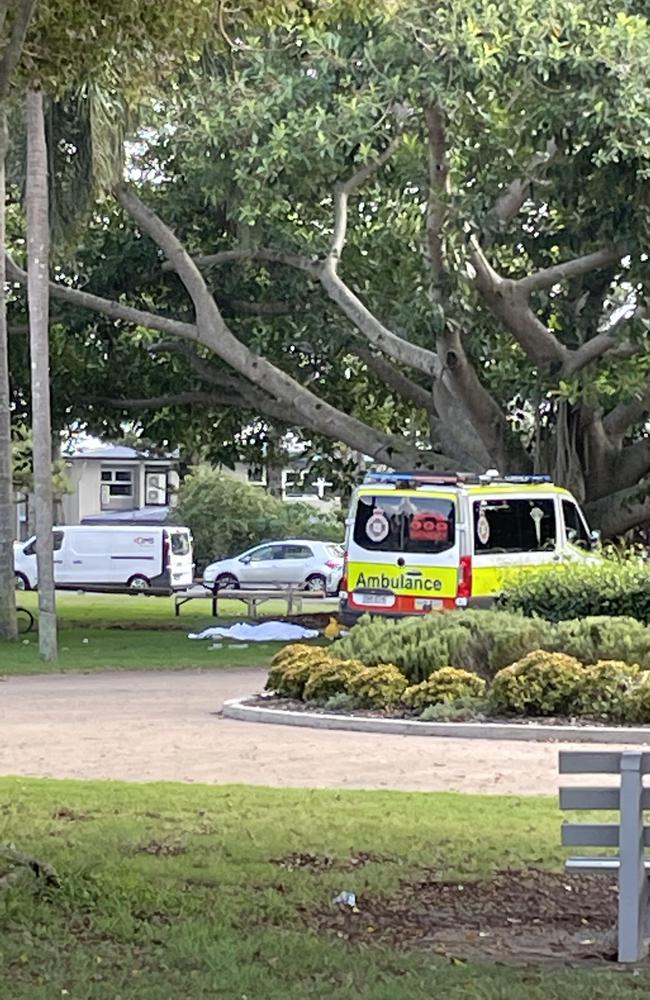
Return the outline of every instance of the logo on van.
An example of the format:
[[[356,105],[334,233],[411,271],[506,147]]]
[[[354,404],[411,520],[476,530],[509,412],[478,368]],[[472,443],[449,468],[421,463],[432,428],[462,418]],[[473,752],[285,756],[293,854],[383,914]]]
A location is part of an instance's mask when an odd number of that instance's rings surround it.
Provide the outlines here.
[[[151,536],[136,536],[133,540],[135,544],[140,546],[149,545],[154,543],[154,538]]]

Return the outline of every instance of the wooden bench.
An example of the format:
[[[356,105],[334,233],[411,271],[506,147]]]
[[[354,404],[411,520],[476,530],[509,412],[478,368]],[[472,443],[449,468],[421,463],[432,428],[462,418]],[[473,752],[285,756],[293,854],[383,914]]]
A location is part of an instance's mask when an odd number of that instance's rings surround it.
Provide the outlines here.
[[[210,599],[212,603],[212,617],[217,617],[219,613],[218,602],[224,600],[236,600],[246,604],[248,618],[258,619],[258,610],[261,605],[272,600],[280,600],[286,602],[287,614],[301,613],[304,599],[324,600],[327,595],[321,591],[305,591],[289,587],[280,589],[256,590],[220,590],[216,592],[207,591],[204,593],[176,594],[174,598],[175,614],[178,618],[182,606],[192,600]]]
[[[564,775],[618,775],[621,781],[615,786],[560,787],[560,808],[566,810],[606,810],[619,812],[619,823],[565,822],[562,826],[562,845],[570,847],[618,848],[617,854],[597,857],[570,857],[566,863],[567,870],[574,873],[618,874],[618,960],[623,963],[637,962],[648,954],[650,927],[650,861],[645,856],[645,847],[650,845],[650,827],[644,823],[644,811],[650,808],[650,790],[644,787],[643,776],[650,773],[650,753],[637,750],[616,751],[561,751],[559,757],[559,772]]]

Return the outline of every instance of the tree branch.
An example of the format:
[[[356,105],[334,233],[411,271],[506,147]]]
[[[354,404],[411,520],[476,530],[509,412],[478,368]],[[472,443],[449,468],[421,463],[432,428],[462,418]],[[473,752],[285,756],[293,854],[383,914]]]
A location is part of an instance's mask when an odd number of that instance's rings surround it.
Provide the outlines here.
[[[417,407],[430,412],[433,406],[431,392],[414,382],[381,355],[356,342],[352,347],[353,352],[365,363],[372,373],[402,398],[408,400]]]
[[[401,140],[401,134],[392,139],[378,157],[361,167],[349,178],[344,182],[339,182],[336,186],[334,193],[334,226],[330,248],[325,261],[325,267],[336,271],[345,244],[347,231],[349,197],[383,166],[390,158],[397,148]]]
[[[616,488],[623,489],[634,486],[650,472],[650,438],[645,438],[622,449],[619,454],[615,464],[615,474],[613,478]]]
[[[598,525],[607,539],[620,535],[637,527],[645,525],[650,521],[650,498],[647,494],[647,486],[638,485],[632,488],[626,489],[586,504],[585,511],[591,523]]]
[[[620,403],[604,416],[603,421],[604,428],[609,437],[615,441],[621,439],[630,427],[641,422],[647,415],[650,409],[650,384],[636,397],[627,403]]]
[[[36,0],[17,0],[17,4],[13,19],[10,37],[0,59],[0,101],[6,100],[9,90],[11,79],[21,57],[25,40],[36,2]]]
[[[237,249],[222,251],[211,254],[197,256],[193,258],[196,265],[203,270],[207,270],[227,264],[249,260],[280,264],[301,270],[317,278],[321,264],[318,260],[314,260],[302,255],[266,247],[261,247],[254,249]],[[173,263],[168,260],[162,263],[162,270],[166,272],[175,270]]]
[[[531,158],[522,177],[515,178],[504,189],[497,198],[491,213],[501,226],[507,225],[519,212],[529,194],[532,183],[540,178],[544,171],[540,168],[545,168],[556,155],[557,149],[555,141],[551,138],[544,152],[536,152]]]
[[[227,326],[196,264],[169,227],[137,197],[133,189],[122,186],[114,191],[115,196],[141,230],[154,241],[172,263],[193,302],[197,318],[198,342],[208,347],[232,368],[286,406],[291,405],[300,416],[301,422],[362,452],[391,467],[406,462],[420,461],[417,451],[402,438],[394,437],[371,427],[322,400],[266,359],[257,355],[235,337]]]
[[[198,331],[196,326],[135,308],[73,288],[50,281],[49,286],[51,296],[70,305],[80,307],[106,316],[111,319],[123,321],[138,326],[195,341],[198,340]],[[16,265],[9,255],[5,253],[8,280],[16,282],[23,286],[27,285],[27,273]]]
[[[439,280],[444,270],[444,251],[442,233],[446,212],[446,197],[449,193],[449,173],[446,144],[445,121],[444,114],[439,106],[430,106],[426,113],[429,158],[429,195],[427,205],[426,234],[426,253],[427,263],[434,280]]]
[[[559,283],[585,274],[591,271],[609,267],[620,262],[621,258],[628,252],[624,247],[609,247],[538,271],[526,277],[519,279],[516,283],[521,290],[527,295],[531,292],[550,288]]]

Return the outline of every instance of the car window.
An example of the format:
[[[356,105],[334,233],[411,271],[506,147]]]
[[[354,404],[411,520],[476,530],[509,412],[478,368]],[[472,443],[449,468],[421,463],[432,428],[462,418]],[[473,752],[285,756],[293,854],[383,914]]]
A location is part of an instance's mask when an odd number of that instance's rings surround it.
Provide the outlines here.
[[[474,545],[476,554],[550,551],[556,547],[556,521],[554,500],[549,498],[528,498],[497,497],[473,502],[474,526]]]
[[[273,545],[265,546],[250,553],[249,553],[250,562],[261,562],[280,559],[284,558],[284,546],[279,544],[277,545]]]
[[[58,551],[62,548],[64,533],[61,531],[53,531],[53,551]],[[34,538],[23,548],[23,554],[30,556],[36,554],[36,539]]]
[[[313,556],[313,552],[308,546],[302,545],[287,545],[283,547],[284,549],[284,558],[289,559],[311,559]]]
[[[354,542],[368,551],[389,551],[409,553],[437,553],[452,548],[455,543],[455,505],[453,501],[442,498],[422,497],[415,495],[375,496],[364,495],[359,498],[354,523]]]
[[[586,526],[582,516],[576,504],[572,501],[562,500],[562,508],[566,532],[568,541],[577,546],[584,548],[591,548],[591,543],[590,534]]]
[[[189,554],[190,548],[189,538],[187,534],[182,532],[175,532],[170,534],[171,548],[172,554],[183,556]]]
[[[344,554],[344,550],[342,546],[334,544],[326,546],[327,553],[330,557],[339,559],[343,559]]]

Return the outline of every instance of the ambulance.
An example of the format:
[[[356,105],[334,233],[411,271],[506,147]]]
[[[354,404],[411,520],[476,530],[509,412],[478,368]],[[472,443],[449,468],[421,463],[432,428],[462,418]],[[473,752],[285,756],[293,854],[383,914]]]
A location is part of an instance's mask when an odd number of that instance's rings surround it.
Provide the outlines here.
[[[354,493],[346,526],[345,563],[340,592],[340,621],[350,626],[363,614],[397,617],[424,614],[430,611],[489,606],[515,573],[527,568],[541,569],[572,560],[592,561],[599,542],[599,532],[591,531],[580,507],[570,492],[553,484],[548,475],[502,476],[492,470],[483,475],[371,472]]]

